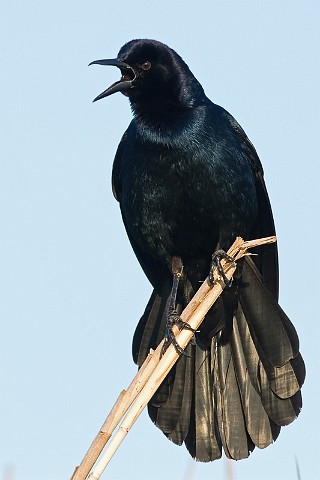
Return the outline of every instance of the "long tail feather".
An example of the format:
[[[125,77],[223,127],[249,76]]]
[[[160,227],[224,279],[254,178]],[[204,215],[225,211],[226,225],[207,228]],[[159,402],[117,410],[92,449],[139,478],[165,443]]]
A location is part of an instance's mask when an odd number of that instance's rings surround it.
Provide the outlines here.
[[[246,458],[255,447],[264,448],[271,444],[278,437],[281,427],[290,423],[298,416],[302,405],[300,389],[305,377],[305,366],[299,351],[299,341],[294,327],[265,285],[257,268],[250,258],[245,258],[242,266],[241,283],[235,298],[230,290],[208,314],[196,345],[187,346],[188,357],[183,355],[150,401],[148,408],[150,417],[169,439],[180,445],[184,442],[191,455],[198,460],[207,462],[221,457],[222,447],[229,458],[238,459]],[[140,365],[151,348],[155,348],[164,335],[167,300],[170,290],[170,282],[168,278],[159,290],[153,292],[135,333],[133,347],[135,361]],[[238,301],[237,309],[233,311],[234,298]]]

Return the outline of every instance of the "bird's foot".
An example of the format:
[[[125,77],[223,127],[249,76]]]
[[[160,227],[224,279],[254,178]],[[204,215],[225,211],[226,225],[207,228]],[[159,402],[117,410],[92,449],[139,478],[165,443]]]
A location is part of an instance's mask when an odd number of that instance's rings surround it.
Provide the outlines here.
[[[215,280],[214,277],[213,273],[215,268],[217,268],[218,273],[227,287],[231,287],[232,283],[232,279],[228,279],[221,264],[221,260],[223,259],[227,261],[233,265],[235,265],[234,259],[227,254],[224,250],[217,250],[217,251],[213,253],[211,262],[210,266],[209,277],[209,282],[213,285]]]
[[[181,318],[177,313],[176,310],[168,311],[166,325],[166,330],[165,334],[164,341],[161,351],[161,356],[163,355],[171,343],[173,345],[177,353],[182,355],[189,356],[178,343],[174,334],[173,330],[173,326],[176,325],[180,331],[184,329],[189,330],[196,334],[196,331],[188,323],[184,322]]]

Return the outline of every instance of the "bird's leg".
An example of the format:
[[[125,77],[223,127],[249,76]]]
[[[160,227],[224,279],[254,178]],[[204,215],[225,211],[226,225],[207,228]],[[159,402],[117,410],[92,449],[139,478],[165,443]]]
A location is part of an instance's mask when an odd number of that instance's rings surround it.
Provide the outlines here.
[[[178,257],[174,257],[172,264],[173,282],[169,300],[169,304],[166,317],[166,327],[164,341],[161,352],[161,356],[163,355],[170,344],[172,344],[177,352],[183,355],[188,356],[184,350],[180,346],[177,341],[173,332],[173,326],[175,325],[180,329],[178,330],[187,329],[193,331],[195,334],[195,331],[188,323],[184,322],[178,314],[176,308],[176,300],[179,283],[179,281],[182,275],[183,266],[181,261]],[[177,265],[180,265],[180,267],[177,271]],[[177,263],[177,259],[179,260]]]
[[[231,287],[232,283],[232,279],[230,280],[226,277],[225,273],[221,265],[221,260],[224,259],[234,265],[235,264],[234,259],[227,254],[224,250],[218,250],[213,253],[211,263],[210,265],[209,278],[210,283],[213,284],[214,282],[214,277],[213,273],[215,268],[217,268],[219,274],[222,278],[224,282],[227,287]]]

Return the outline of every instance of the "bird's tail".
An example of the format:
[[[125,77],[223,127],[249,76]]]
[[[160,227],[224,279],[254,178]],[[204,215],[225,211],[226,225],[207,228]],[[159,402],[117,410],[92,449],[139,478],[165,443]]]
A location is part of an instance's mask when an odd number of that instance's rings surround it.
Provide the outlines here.
[[[293,325],[263,283],[260,273],[250,258],[244,258],[237,308],[233,316],[230,334],[226,337],[223,329],[215,329],[206,344],[202,341],[188,345],[186,352],[188,356],[182,356],[162,384],[148,405],[149,416],[170,440],[179,445],[184,442],[191,455],[199,461],[211,461],[220,457],[223,449],[228,457],[236,460],[248,457],[254,447],[265,448],[278,437],[281,427],[290,423],[298,416],[302,405],[300,389],[305,377],[304,363],[299,351],[299,340]],[[133,351],[135,362],[141,365],[151,348],[155,348],[164,336],[166,308],[171,286],[169,277],[158,292],[154,291],[136,330],[133,343]],[[225,316],[225,310],[218,307],[218,313]],[[218,324],[223,325],[228,319],[222,318]]]

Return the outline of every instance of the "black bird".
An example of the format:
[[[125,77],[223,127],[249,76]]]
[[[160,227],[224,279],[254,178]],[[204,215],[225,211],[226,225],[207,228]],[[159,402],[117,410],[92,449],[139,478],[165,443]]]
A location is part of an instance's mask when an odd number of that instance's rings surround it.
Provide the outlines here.
[[[114,160],[112,178],[113,192],[120,205],[124,225],[136,256],[153,287],[153,292],[133,338],[133,359],[140,367],[151,348],[155,348],[165,335],[167,343],[172,341],[171,325],[179,320],[179,314],[207,276],[213,263],[217,264],[237,236],[252,239],[275,234],[273,218],[260,161],[252,144],[241,127],[227,111],[210,101],[182,58],[166,45],[154,40],[132,40],[121,48],[116,59],[91,62],[120,68],[122,77],[94,100],[100,99],[119,91],[129,98],[134,117],[122,138]],[[236,460],[248,457],[254,447],[265,448],[277,438],[281,427],[290,423],[298,416],[302,405],[300,389],[305,377],[305,367],[299,351],[299,341],[293,325],[278,304],[278,270],[277,247],[269,244],[256,250],[257,255],[240,261],[233,280],[207,315],[193,343],[189,345],[148,405],[149,416],[169,439],[179,445],[184,442],[192,457],[205,462],[220,458],[223,449],[228,457]]]

